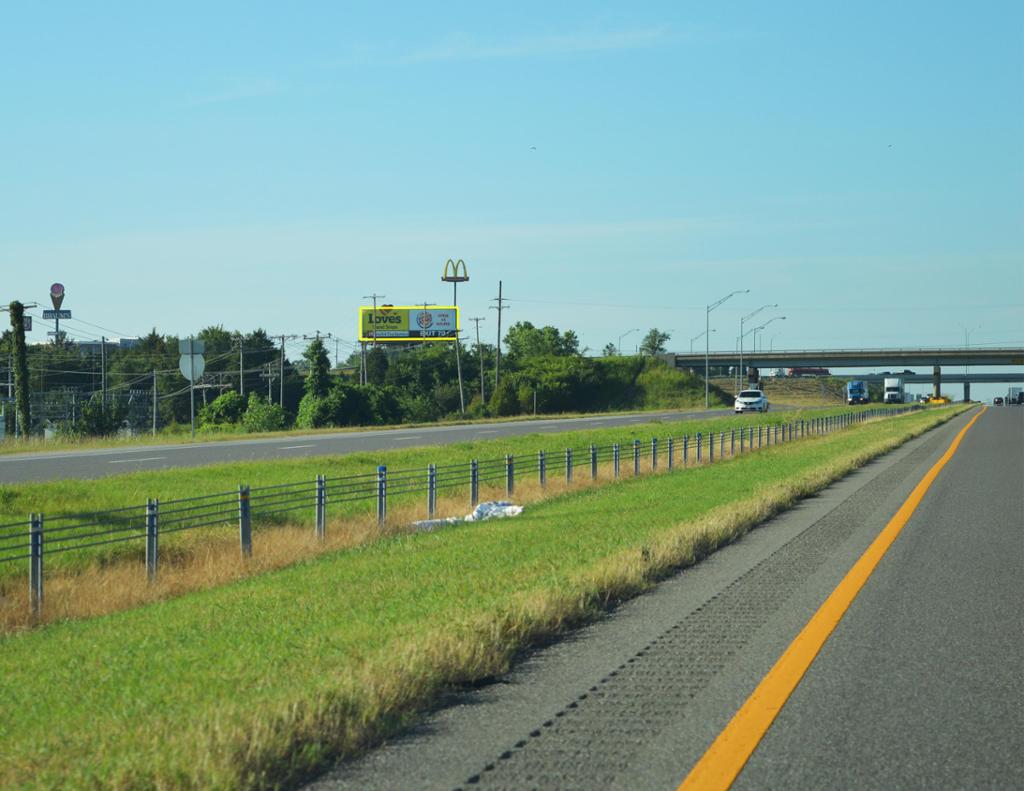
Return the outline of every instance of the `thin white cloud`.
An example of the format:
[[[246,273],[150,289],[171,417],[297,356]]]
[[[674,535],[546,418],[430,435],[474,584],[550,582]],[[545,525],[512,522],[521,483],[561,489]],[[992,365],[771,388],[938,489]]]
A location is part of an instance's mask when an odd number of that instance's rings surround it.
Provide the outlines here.
[[[186,99],[186,105],[194,107],[227,103],[267,97],[281,94],[286,88],[286,84],[280,80],[269,78],[234,82],[221,91],[191,96]]]
[[[579,31],[531,36],[488,42],[468,34],[453,34],[436,44],[415,50],[399,59],[404,63],[419,63],[444,61],[525,58],[637,49],[664,44],[670,39],[670,31],[665,25],[619,31]]]

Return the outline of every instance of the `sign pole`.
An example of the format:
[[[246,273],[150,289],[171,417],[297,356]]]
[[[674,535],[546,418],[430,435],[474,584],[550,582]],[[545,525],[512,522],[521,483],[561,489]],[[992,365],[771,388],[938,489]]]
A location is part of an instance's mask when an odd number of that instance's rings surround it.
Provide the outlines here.
[[[190,336],[189,343],[190,387],[190,416],[191,438],[195,440],[195,402],[194,395],[195,373],[195,358],[193,350],[194,344],[194,339]]]

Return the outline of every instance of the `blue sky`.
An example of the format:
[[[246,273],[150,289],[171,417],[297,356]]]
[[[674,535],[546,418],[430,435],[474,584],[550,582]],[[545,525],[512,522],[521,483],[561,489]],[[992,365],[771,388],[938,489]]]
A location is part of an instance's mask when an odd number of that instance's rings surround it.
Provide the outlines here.
[[[671,331],[670,348],[684,351],[703,328],[704,305],[735,289],[751,289],[714,312],[714,346],[734,348],[740,316],[767,302],[787,316],[765,333],[776,348],[963,344],[965,327],[973,344],[1024,343],[1024,68],[1024,7],[1019,3],[628,3],[407,4],[403,3],[122,3],[9,5],[0,28],[0,300],[46,301],[50,282],[64,282],[75,335],[188,332],[210,324],[283,333],[332,332],[351,342],[362,295],[378,292],[395,304],[449,301],[439,278],[446,257],[464,257],[472,280],[459,290],[464,315],[488,317],[481,329],[493,340],[496,327],[490,305],[500,278],[512,308],[505,318],[574,329],[595,352],[633,327]]]

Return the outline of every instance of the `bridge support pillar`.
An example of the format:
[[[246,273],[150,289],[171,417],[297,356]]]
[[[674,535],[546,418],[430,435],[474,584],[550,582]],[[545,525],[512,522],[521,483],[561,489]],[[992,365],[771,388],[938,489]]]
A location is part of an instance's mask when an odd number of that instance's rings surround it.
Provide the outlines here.
[[[941,396],[941,365],[933,365],[933,395],[936,399]]]
[[[963,398],[964,402],[968,402],[971,400],[970,395],[970,382],[965,380],[963,388]]]

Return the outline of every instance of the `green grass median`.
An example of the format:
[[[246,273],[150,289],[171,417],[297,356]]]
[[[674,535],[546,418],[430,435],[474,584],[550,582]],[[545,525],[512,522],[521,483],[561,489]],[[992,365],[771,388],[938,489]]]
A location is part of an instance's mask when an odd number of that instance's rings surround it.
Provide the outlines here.
[[[639,592],[670,570],[687,564],[868,460],[962,411],[952,408],[912,414],[682,472],[654,475],[571,493],[534,506],[518,518],[393,537],[232,584],[100,618],[57,624],[0,639],[0,674],[4,688],[0,736],[0,785],[16,787],[163,787],[254,788],[289,783],[402,727],[446,686],[503,672],[521,647],[597,614],[608,601]],[[548,448],[551,436],[536,438]]]

